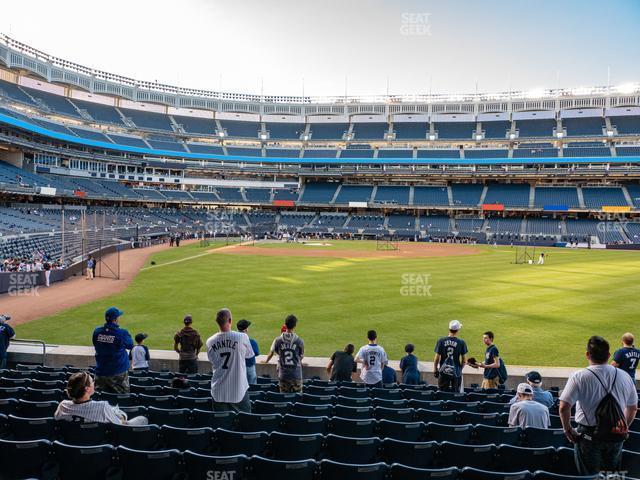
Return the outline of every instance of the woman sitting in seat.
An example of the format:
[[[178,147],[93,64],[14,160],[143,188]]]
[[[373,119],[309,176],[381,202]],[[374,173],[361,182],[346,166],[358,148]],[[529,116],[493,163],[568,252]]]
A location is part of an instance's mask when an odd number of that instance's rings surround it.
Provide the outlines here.
[[[117,408],[112,406],[106,401],[92,401],[91,397],[95,391],[94,386],[94,381],[91,375],[86,372],[79,372],[70,376],[66,388],[66,392],[70,400],[65,400],[61,401],[54,415],[55,420],[79,421],[122,424],[125,425],[147,425],[148,421],[146,417],[140,416],[128,420],[126,413]]]

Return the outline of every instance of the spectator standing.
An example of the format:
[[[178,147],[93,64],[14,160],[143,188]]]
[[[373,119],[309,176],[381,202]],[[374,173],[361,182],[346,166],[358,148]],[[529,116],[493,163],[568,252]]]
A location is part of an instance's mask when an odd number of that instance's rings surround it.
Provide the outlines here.
[[[498,370],[500,366],[499,350],[494,343],[494,335],[492,331],[488,331],[483,334],[483,343],[486,345],[485,358],[484,362],[479,363],[469,364],[474,368],[481,368],[484,370],[483,375],[483,380],[481,386],[482,389],[497,389],[499,384],[499,377]]]
[[[230,410],[246,412],[252,411],[248,392],[249,386],[247,381],[246,366],[245,360],[254,356],[253,350],[247,335],[243,333],[232,331],[232,313],[226,308],[218,311],[216,315],[216,322],[220,330],[206,341],[207,354],[212,366],[211,392],[213,400],[213,410],[218,411],[225,411]]]
[[[50,262],[46,259],[43,264],[44,273],[45,277],[45,286],[48,287],[50,286],[50,276],[52,267]]]
[[[635,373],[638,366],[638,362],[640,358],[640,350],[636,349],[634,345],[634,335],[628,332],[622,336],[622,348],[615,351],[611,364],[616,367],[628,373],[635,382]]]
[[[136,345],[130,350],[129,357],[131,361],[131,366],[133,370],[148,370],[150,357],[149,351],[146,345],[143,345],[144,340],[149,336],[144,333],[138,333],[135,337]]]
[[[302,360],[304,356],[304,342],[294,331],[297,325],[297,318],[293,315],[289,315],[285,320],[286,331],[279,336],[275,338],[271,346],[270,351],[265,363],[268,363],[274,355],[278,355],[278,359],[277,370],[279,382],[279,389],[281,393],[302,392]]]
[[[353,357],[355,349],[354,344],[347,344],[343,350],[334,352],[327,367],[327,372],[331,381],[352,382],[352,373],[357,372],[357,365]]]
[[[95,261],[92,256],[89,256],[87,260],[86,271],[87,279],[93,279],[94,277],[95,269],[94,271],[95,265]]]
[[[415,349],[414,345],[410,343],[405,346],[405,351],[406,355],[400,360],[400,369],[402,373],[402,384],[417,385],[420,381],[420,376],[418,368],[418,358],[413,353]]]
[[[191,315],[186,315],[183,320],[184,326],[180,331],[176,332],[174,339],[174,349],[179,355],[179,373],[198,373],[198,355],[203,346],[202,340],[198,331],[192,328],[193,319]]]
[[[95,350],[96,367],[95,372],[95,387],[99,390],[114,393],[129,393],[129,387],[128,370],[130,365],[127,350],[133,349],[133,341],[128,331],[118,326],[119,319],[124,313],[115,307],[111,307],[105,311],[105,325],[95,328],[92,339]]]
[[[10,321],[11,317],[6,315],[0,315],[0,369],[5,369],[7,364],[7,351],[10,344],[10,340],[15,336],[15,332],[13,328],[5,322]]]
[[[512,427],[517,426],[523,428],[531,427],[545,429],[549,428],[550,422],[550,417],[548,408],[541,404],[533,400],[533,388],[527,383],[520,383],[517,388],[516,393],[518,400],[512,404],[510,408],[508,424]]]
[[[624,416],[626,427],[632,423],[636,415],[638,399],[634,381],[619,369],[607,364],[610,357],[610,347],[608,342],[600,336],[592,336],[588,341],[586,355],[589,366],[572,374],[560,396],[559,412],[565,435],[574,445],[574,455],[576,466],[580,475],[594,475],[604,471],[614,472],[620,470],[624,435],[603,437],[596,429],[598,422],[596,411],[609,392]],[[575,404],[575,422],[579,425],[575,430],[571,424],[571,411]]]
[[[149,424],[147,418],[143,416],[139,416],[128,420],[127,414],[116,407],[112,406],[106,401],[93,401],[91,398],[95,391],[94,381],[88,372],[77,372],[70,376],[65,390],[70,400],[64,400],[60,402],[54,415],[55,420],[79,421],[120,424],[134,426],[140,426]]]
[[[364,383],[372,387],[381,387],[383,384],[382,372],[384,367],[388,362],[387,355],[383,347],[377,344],[377,332],[374,330],[368,330],[367,335],[368,343],[360,348],[356,356],[356,362],[362,365],[360,376]]]
[[[525,377],[526,382],[532,387],[533,393],[533,400],[549,408],[553,406],[555,402],[553,395],[549,392],[542,389],[542,378],[539,372],[535,371],[531,371],[526,374]],[[517,394],[510,400],[510,405],[519,400]]]
[[[257,384],[256,362],[256,358],[259,354],[259,347],[257,341],[249,336],[250,343],[252,347],[254,353],[254,357],[246,359],[247,379],[249,384]],[[241,319],[237,324],[238,331],[242,333],[248,334],[248,329],[252,323],[245,319]]]
[[[441,337],[437,342],[435,347],[434,368],[434,375],[438,381],[438,388],[442,390],[455,391],[459,391],[461,386],[462,374],[462,370],[466,362],[466,355],[468,351],[466,344],[458,335],[462,325],[458,320],[452,320],[449,324],[449,333],[447,337]]]

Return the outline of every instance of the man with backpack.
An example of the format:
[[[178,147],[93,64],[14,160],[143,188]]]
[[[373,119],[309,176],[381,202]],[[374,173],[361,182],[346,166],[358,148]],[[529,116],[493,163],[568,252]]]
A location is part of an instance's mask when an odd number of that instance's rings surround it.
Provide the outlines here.
[[[607,363],[610,357],[609,343],[601,336],[593,336],[588,340],[586,356],[590,366],[571,375],[560,397],[559,413],[565,434],[569,441],[575,444],[574,453],[576,466],[580,475],[595,475],[602,471],[609,472],[620,471],[621,465],[623,443],[628,435],[628,427],[634,420],[637,410],[638,397],[634,383],[630,376]],[[573,405],[576,406],[575,420],[578,425],[577,429],[573,429],[570,418]]]
[[[437,342],[434,350],[435,354],[434,361],[434,375],[438,381],[438,388],[441,390],[454,391],[459,391],[462,379],[462,370],[466,362],[466,355],[468,350],[465,342],[457,336],[463,325],[457,320],[452,320],[449,324],[449,333],[447,337],[441,337]]]

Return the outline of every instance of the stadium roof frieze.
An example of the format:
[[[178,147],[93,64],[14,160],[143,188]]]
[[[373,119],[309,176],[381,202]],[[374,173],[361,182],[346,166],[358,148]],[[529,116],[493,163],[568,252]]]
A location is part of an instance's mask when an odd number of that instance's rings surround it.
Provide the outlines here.
[[[28,71],[50,82],[61,83],[78,87],[91,93],[111,95],[135,101],[155,103],[177,107],[205,109],[219,111],[291,115],[428,113],[477,113],[534,109],[547,109],[603,107],[635,105],[640,104],[640,82],[609,86],[524,90],[492,93],[478,92],[466,94],[446,94],[436,93],[403,95],[325,96],[261,95],[186,88],[140,80],[91,68],[46,53],[0,33],[0,61],[9,68]]]

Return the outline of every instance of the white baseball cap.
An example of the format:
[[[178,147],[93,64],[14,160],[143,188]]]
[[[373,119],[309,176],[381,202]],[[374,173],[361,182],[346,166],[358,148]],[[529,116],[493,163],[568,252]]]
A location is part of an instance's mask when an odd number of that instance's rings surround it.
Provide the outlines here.
[[[463,325],[457,320],[453,320],[449,322],[449,330],[457,331],[461,329]]]
[[[533,390],[531,386],[527,383],[520,383],[517,387],[517,393],[531,395],[533,395]]]

